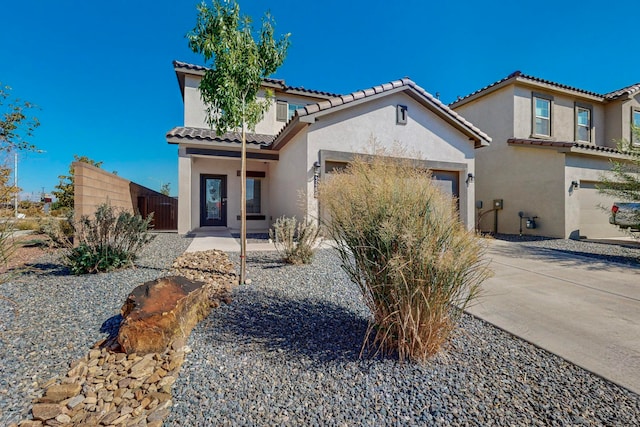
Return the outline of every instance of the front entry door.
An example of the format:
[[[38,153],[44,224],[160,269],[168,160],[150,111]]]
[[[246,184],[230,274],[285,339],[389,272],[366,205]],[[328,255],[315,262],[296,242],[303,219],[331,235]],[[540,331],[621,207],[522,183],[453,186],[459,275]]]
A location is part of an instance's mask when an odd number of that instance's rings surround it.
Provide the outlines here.
[[[201,190],[200,201],[200,226],[227,226],[227,195],[226,176],[220,175],[201,175],[201,179],[200,186]]]

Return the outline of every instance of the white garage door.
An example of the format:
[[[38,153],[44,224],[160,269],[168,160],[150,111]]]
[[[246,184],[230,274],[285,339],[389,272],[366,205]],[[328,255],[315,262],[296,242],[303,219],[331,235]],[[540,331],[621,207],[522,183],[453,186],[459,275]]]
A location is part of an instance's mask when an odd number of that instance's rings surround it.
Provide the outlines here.
[[[580,208],[580,221],[579,225],[580,237],[589,238],[597,238],[618,237],[626,235],[616,227],[609,223],[609,209],[615,200],[615,197],[608,196],[600,193],[596,187],[597,182],[587,181],[581,181],[579,189],[574,190],[578,193]],[[607,209],[603,211],[602,207]]]
[[[449,194],[453,197],[458,198],[459,196],[459,172],[455,171],[431,170],[434,182],[444,193]]]

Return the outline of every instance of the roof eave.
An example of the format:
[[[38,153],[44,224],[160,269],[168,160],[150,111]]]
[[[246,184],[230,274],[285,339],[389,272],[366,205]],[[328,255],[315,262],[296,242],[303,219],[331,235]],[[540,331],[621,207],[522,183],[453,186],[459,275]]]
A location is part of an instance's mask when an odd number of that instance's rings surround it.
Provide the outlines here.
[[[517,77],[512,77],[505,80],[483,90],[463,98],[450,104],[449,107],[453,109],[472,102],[489,94],[499,90],[511,84],[515,81]]]
[[[292,140],[294,136],[298,134],[301,130],[309,125],[312,121],[306,116],[300,117],[296,115],[291,120],[283,129],[281,132],[273,142],[271,149],[275,151],[281,150],[284,146]]]

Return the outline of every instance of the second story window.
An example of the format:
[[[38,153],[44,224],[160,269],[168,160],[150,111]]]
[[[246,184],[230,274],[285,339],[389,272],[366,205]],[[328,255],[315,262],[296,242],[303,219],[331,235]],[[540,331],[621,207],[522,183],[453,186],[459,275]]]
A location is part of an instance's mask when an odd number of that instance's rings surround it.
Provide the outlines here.
[[[289,103],[288,106],[288,115],[287,120],[288,120],[294,115],[296,110],[300,108],[304,108],[305,105],[303,104],[297,104]]]
[[[551,122],[552,100],[551,96],[542,95],[534,93],[532,97],[533,116],[532,119],[532,136],[545,137],[551,137]]]
[[[576,105],[575,110],[576,129],[575,130],[575,140],[583,142],[591,142],[591,109],[586,106]]]
[[[636,109],[632,109],[632,119],[631,140],[634,145],[640,145],[640,110]]]
[[[288,121],[295,113],[297,109],[305,107],[305,104],[301,104],[289,103],[286,101],[280,100],[276,100],[276,120],[284,122]]]

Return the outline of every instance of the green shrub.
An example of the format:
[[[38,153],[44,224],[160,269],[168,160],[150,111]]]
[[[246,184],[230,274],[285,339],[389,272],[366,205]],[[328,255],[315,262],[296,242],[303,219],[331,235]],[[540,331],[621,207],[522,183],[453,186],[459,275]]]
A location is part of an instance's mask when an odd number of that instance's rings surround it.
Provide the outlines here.
[[[140,250],[155,237],[149,234],[148,229],[153,216],[149,215],[146,219],[126,211],[116,209],[107,204],[102,204],[97,209],[93,218],[83,216],[75,226],[75,239],[77,239],[77,246],[68,250],[65,256],[65,262],[74,274],[96,273],[121,268],[128,265],[132,265]]]
[[[423,361],[438,352],[447,341],[463,310],[478,295],[480,283],[490,276],[479,241],[460,223],[453,200],[433,186],[429,171],[418,169],[408,160],[394,159],[383,156],[369,157],[368,162],[358,158],[343,171],[334,174],[320,185],[319,199],[325,213],[324,225],[329,236],[335,240],[343,268],[353,282],[358,285],[373,316],[363,348],[371,345],[377,353],[396,354],[402,360]]]
[[[282,256],[285,262],[292,264],[308,264],[312,262],[313,258],[314,249],[319,237],[319,228],[312,222],[307,220],[298,223],[295,217],[288,218],[284,216],[275,221],[273,227],[269,232],[270,237],[274,243],[275,247]]]

